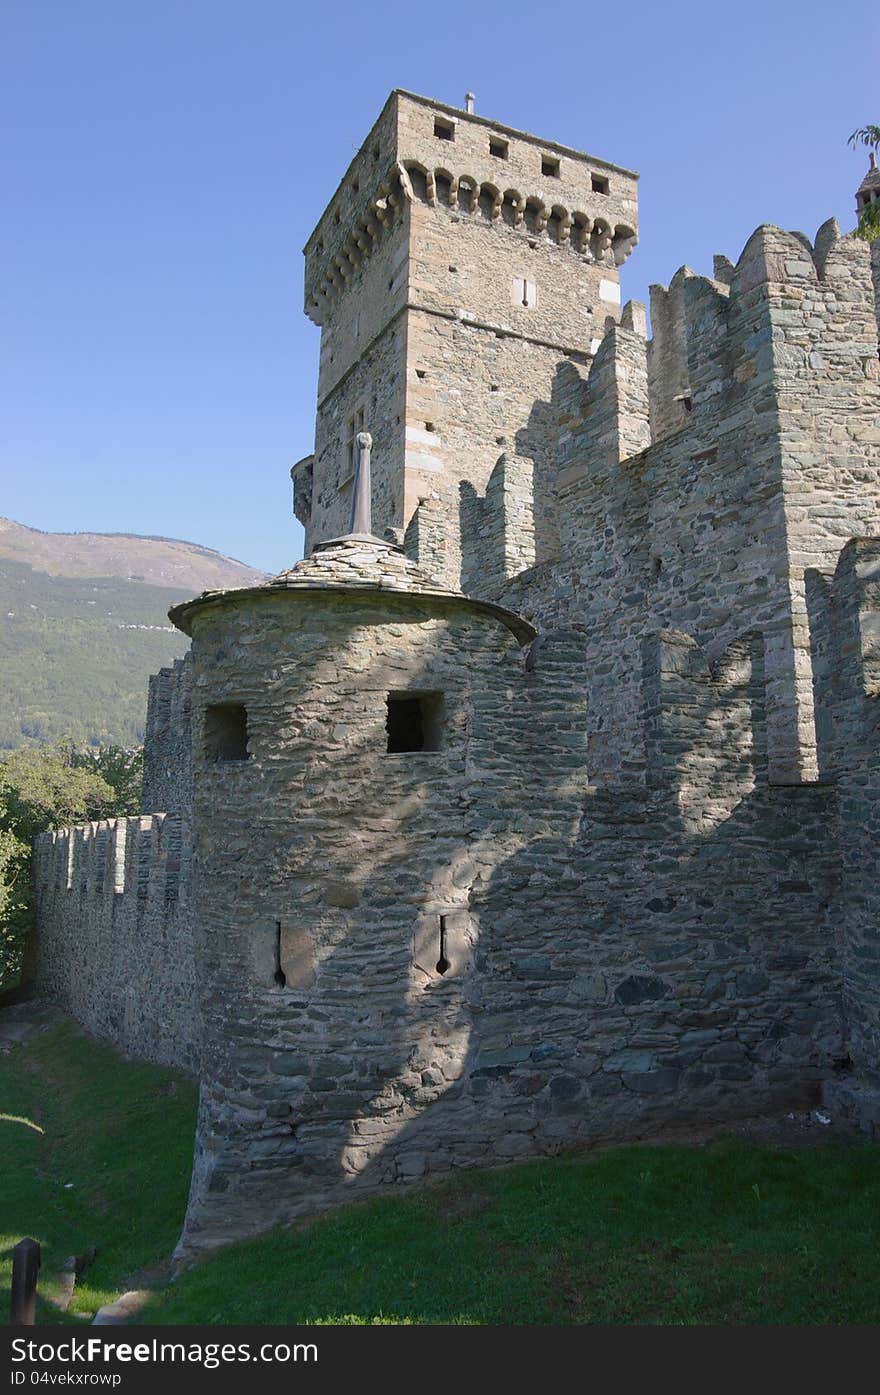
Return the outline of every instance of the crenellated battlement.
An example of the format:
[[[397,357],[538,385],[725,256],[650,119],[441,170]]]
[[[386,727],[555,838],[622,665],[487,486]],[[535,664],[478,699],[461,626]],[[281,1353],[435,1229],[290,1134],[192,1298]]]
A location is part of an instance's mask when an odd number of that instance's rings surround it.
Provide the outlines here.
[[[179,816],[161,813],[98,821],[40,834],[35,841],[35,867],[44,897],[54,899],[69,894],[75,897],[133,895],[141,900],[156,895],[165,902],[178,901],[182,888],[185,897],[188,884],[188,843]]]
[[[827,394],[837,382],[850,390],[877,381],[877,306],[869,246],[856,238],[842,236],[834,218],[821,226],[813,244],[801,234],[765,225],[752,234],[735,267],[725,258],[715,258],[716,278],[701,277],[684,266],[667,287],[651,287],[652,339],[648,348],[651,436],[654,443],[691,424],[692,414],[718,410],[717,396],[729,404],[729,417],[735,422],[737,401],[766,382],[803,392],[819,382]]]
[[[340,294],[401,217],[407,204],[416,201],[504,225],[530,238],[546,238],[589,262],[619,267],[633,249],[638,237],[637,176],[630,171],[552,141],[546,141],[475,114],[402,91],[393,92],[306,244],[305,310],[320,325]]]
[[[192,696],[192,658],[188,654],[150,677],[145,728],[142,808],[145,813],[171,812],[189,814],[192,802],[191,718]]]
[[[193,1070],[199,1065],[200,1025],[196,1001],[191,919],[191,836],[188,822],[173,814],[156,814],[96,822],[46,833],[35,840],[34,873],[38,930],[36,962],[38,986],[92,1030],[137,1056]]]
[[[374,436],[373,513],[377,533],[407,530],[421,499],[437,496],[444,504],[448,537],[441,580],[460,585],[459,486],[462,477],[483,497],[501,453],[531,460],[540,505],[535,525],[536,557],[553,555],[557,530],[550,501],[555,464],[554,373],[562,359],[586,365],[620,308],[619,269],[638,240],[637,175],[619,166],[456,108],[398,91],[392,94],[306,245],[306,311],[321,327],[315,451],[294,470],[294,509],[306,528],[306,551],[343,530],[349,512],[354,438],[367,423]]]

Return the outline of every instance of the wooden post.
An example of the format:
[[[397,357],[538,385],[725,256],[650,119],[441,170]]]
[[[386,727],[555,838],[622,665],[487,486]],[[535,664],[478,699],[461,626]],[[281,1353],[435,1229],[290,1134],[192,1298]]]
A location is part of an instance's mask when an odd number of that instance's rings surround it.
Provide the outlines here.
[[[37,1274],[41,1263],[41,1246],[31,1238],[22,1238],[14,1248],[12,1274],[10,1314],[10,1325],[31,1326],[35,1324]]]

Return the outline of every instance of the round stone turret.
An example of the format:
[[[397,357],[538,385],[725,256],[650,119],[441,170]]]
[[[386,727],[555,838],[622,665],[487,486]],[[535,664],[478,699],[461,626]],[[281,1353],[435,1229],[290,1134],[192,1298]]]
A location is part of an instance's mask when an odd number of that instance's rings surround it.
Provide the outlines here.
[[[872,151],[870,155],[870,161],[869,168],[856,193],[856,217],[861,218],[866,209],[873,203],[880,202],[880,169],[877,165],[876,153]]]
[[[396,546],[372,536],[350,535],[319,545],[311,555],[263,586],[208,593],[171,611],[172,620],[193,640],[193,939],[205,1043],[195,1167],[183,1251],[266,1227],[342,1195],[353,1178],[374,1186],[377,1168],[395,1169],[394,1139],[427,1098],[440,1099],[462,1069],[467,1043],[465,985],[478,931],[471,910],[475,831],[486,827],[519,756],[515,723],[529,683],[519,648],[536,632],[515,613],[444,588]],[[425,1059],[414,1077],[409,1060],[414,1050]]]

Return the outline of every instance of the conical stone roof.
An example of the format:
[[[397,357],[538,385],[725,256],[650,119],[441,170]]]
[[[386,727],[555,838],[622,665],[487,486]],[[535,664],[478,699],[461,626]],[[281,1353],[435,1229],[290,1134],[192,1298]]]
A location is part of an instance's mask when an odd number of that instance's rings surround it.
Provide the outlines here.
[[[371,535],[350,534],[315,546],[312,555],[297,562],[292,568],[277,575],[268,585],[272,587],[349,587],[404,591],[433,594],[450,594],[450,590],[413,561],[395,544],[389,543]]]
[[[857,191],[858,194],[875,189],[880,188],[880,168],[877,167],[876,158],[872,151],[870,166]]]
[[[206,606],[247,604],[248,600],[297,591],[323,592],[336,591],[361,596],[372,594],[430,596],[492,615],[506,625],[521,643],[527,643],[536,636],[535,628],[517,614],[497,604],[468,596],[443,584],[406,556],[400,547],[371,535],[350,534],[315,546],[312,554],[259,587],[204,592],[196,599],[178,604],[169,610],[169,619],[185,633],[191,635],[193,615]]]

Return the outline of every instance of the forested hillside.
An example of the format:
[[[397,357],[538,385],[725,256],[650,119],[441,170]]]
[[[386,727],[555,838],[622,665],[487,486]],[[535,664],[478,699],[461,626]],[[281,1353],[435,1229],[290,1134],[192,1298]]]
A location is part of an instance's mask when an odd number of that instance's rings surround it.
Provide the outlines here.
[[[0,531],[0,749],[10,749],[31,741],[52,742],[69,735],[78,743],[136,745],[142,741],[148,676],[185,652],[188,642],[167,620],[168,606],[208,588],[257,584],[263,574],[198,546],[158,539],[42,534],[5,521]],[[115,567],[123,575],[101,575],[99,565]],[[90,547],[94,557],[95,573],[88,575]],[[30,552],[41,569],[21,559]],[[178,584],[160,584],[174,576]]]

